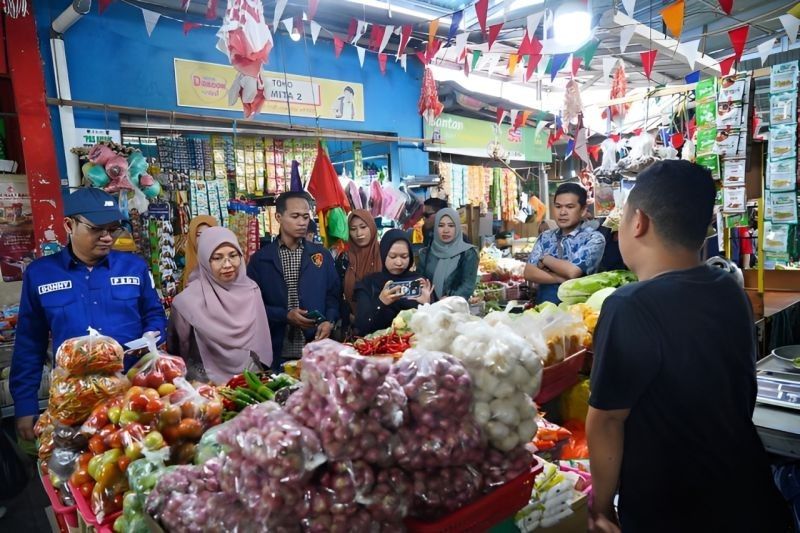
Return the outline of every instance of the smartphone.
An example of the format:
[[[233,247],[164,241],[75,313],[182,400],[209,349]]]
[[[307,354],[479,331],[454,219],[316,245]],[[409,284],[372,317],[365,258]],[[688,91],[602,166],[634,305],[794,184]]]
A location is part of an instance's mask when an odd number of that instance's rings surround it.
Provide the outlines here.
[[[306,318],[313,320],[317,325],[327,321],[327,318],[317,310],[313,310],[306,314]]]
[[[403,295],[404,298],[415,298],[421,295],[421,288],[422,282],[421,278],[416,280],[409,281],[393,282],[390,286],[390,288],[398,287],[402,287]]]

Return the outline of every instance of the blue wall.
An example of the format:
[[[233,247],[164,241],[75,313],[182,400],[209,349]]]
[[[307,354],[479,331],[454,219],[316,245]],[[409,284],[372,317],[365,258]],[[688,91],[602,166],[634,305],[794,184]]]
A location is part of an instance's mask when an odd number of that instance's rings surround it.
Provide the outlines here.
[[[227,58],[216,49],[216,28],[200,27],[184,36],[181,23],[162,17],[148,39],[140,9],[121,2],[115,2],[100,17],[94,4],[90,13],[69,29],[64,38],[73,100],[191,113],[194,109],[177,106],[172,58],[178,58],[227,64]],[[332,42],[319,38],[315,47],[309,36],[295,44],[282,29],[278,34],[266,69],[304,75],[363,83],[365,93],[365,122],[321,120],[320,127],[354,131],[390,133],[403,137],[422,138],[422,123],[417,111],[422,69],[418,61],[409,57],[407,74],[390,56],[386,76],[381,75],[375,54],[368,53],[362,70],[355,48],[347,46],[337,61]],[[48,96],[56,96],[49,42],[49,25],[69,3],[64,0],[43,0],[34,4],[46,76]],[[392,153],[394,182],[406,174],[428,174],[428,155],[421,148],[393,143]],[[76,126],[81,127],[114,127],[119,117],[76,110]],[[197,109],[197,114],[242,118],[242,113]],[[288,116],[263,114],[259,119],[275,122],[288,122]],[[315,119],[293,117],[293,123],[315,126]],[[66,175],[63,156],[59,153],[62,176]],[[54,109],[54,128],[59,128],[58,116]],[[60,143],[60,132],[55,136]]]

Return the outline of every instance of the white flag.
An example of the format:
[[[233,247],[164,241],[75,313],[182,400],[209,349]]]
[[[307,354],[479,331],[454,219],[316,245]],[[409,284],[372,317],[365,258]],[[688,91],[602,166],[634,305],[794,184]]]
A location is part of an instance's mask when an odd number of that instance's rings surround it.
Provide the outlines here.
[[[540,23],[544,15],[544,11],[530,15],[527,18],[527,31],[530,38],[533,38],[534,34]]]
[[[587,132],[586,128],[581,128],[577,133],[575,138],[574,153],[582,160],[591,167],[591,161],[589,156],[587,140]]]
[[[494,54],[487,54],[489,58],[488,75],[491,77],[498,65],[500,60],[501,55],[496,53]]]
[[[148,37],[150,37],[160,17],[160,13],[145,9],[141,9]]]
[[[545,120],[541,120],[537,123],[536,128],[536,136],[538,137],[547,124]]]
[[[630,17],[633,17],[634,15],[636,0],[622,0],[623,7]]]
[[[757,50],[763,67],[775,44],[776,38],[773,38],[758,45]]]
[[[800,27],[800,19],[790,14],[783,14],[779,18],[786,32],[788,37],[791,44],[794,44],[797,38],[798,30]]]
[[[635,26],[626,26],[621,29],[620,36],[620,49],[621,53],[625,53],[625,51],[631,40],[635,32]]]
[[[400,59],[400,62],[402,67],[404,71],[407,71],[407,54],[403,54]]]
[[[366,50],[362,47],[356,46],[357,51],[361,67],[363,68],[365,58],[365,54]]]
[[[321,25],[315,21],[313,19],[311,22],[310,20],[310,25],[312,40],[313,44],[316,44],[316,41],[320,33],[321,29]]]
[[[367,31],[368,23],[364,21],[359,20],[357,24],[357,30],[354,38],[351,44],[355,45]]]
[[[455,41],[455,50],[456,54],[455,61],[458,62],[466,46],[469,35],[468,31],[457,35]]]
[[[618,59],[614,57],[607,57],[603,59],[603,78],[607,78],[611,75],[613,70],[617,63]]]
[[[518,110],[511,110],[510,113],[510,122],[512,126],[513,127],[516,121],[518,115],[520,111]]]
[[[700,40],[696,40],[682,43],[680,43],[677,51],[684,56],[691,70],[694,70],[696,61],[698,54],[699,50]]]
[[[294,27],[294,19],[292,18],[287,18],[282,21],[283,24],[287,32],[291,35]]]
[[[279,21],[281,20],[281,17],[288,2],[288,0],[277,0],[274,13],[273,22],[273,30],[277,31]]]
[[[390,40],[394,30],[394,25],[387,25],[385,29],[384,35],[379,49],[379,53],[382,53],[385,48],[388,44],[389,40]]]

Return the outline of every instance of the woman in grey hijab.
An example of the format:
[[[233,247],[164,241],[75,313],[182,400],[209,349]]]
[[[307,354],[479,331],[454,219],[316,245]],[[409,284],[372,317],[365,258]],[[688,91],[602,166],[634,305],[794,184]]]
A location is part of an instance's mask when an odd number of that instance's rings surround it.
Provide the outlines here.
[[[445,208],[436,213],[434,228],[434,240],[430,247],[421,250],[417,267],[417,271],[427,278],[433,281],[434,291],[438,298],[450,296],[459,296],[469,300],[475,290],[479,260],[477,249],[463,240],[459,214],[453,208]]]

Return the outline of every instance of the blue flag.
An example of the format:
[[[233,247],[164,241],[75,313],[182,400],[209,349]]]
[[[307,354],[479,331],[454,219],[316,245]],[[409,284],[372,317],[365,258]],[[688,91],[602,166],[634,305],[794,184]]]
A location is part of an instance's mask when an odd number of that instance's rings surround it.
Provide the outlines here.
[[[554,55],[551,61],[551,82],[554,80],[558,72],[563,69],[570,55],[569,52],[565,54],[558,54]]]
[[[446,44],[449,45],[451,41],[455,36],[458,30],[463,17],[463,10],[456,12],[452,15],[452,20],[448,35],[447,42]]]
[[[695,71],[685,77],[685,80],[687,84],[698,83],[700,79],[700,71]]]

